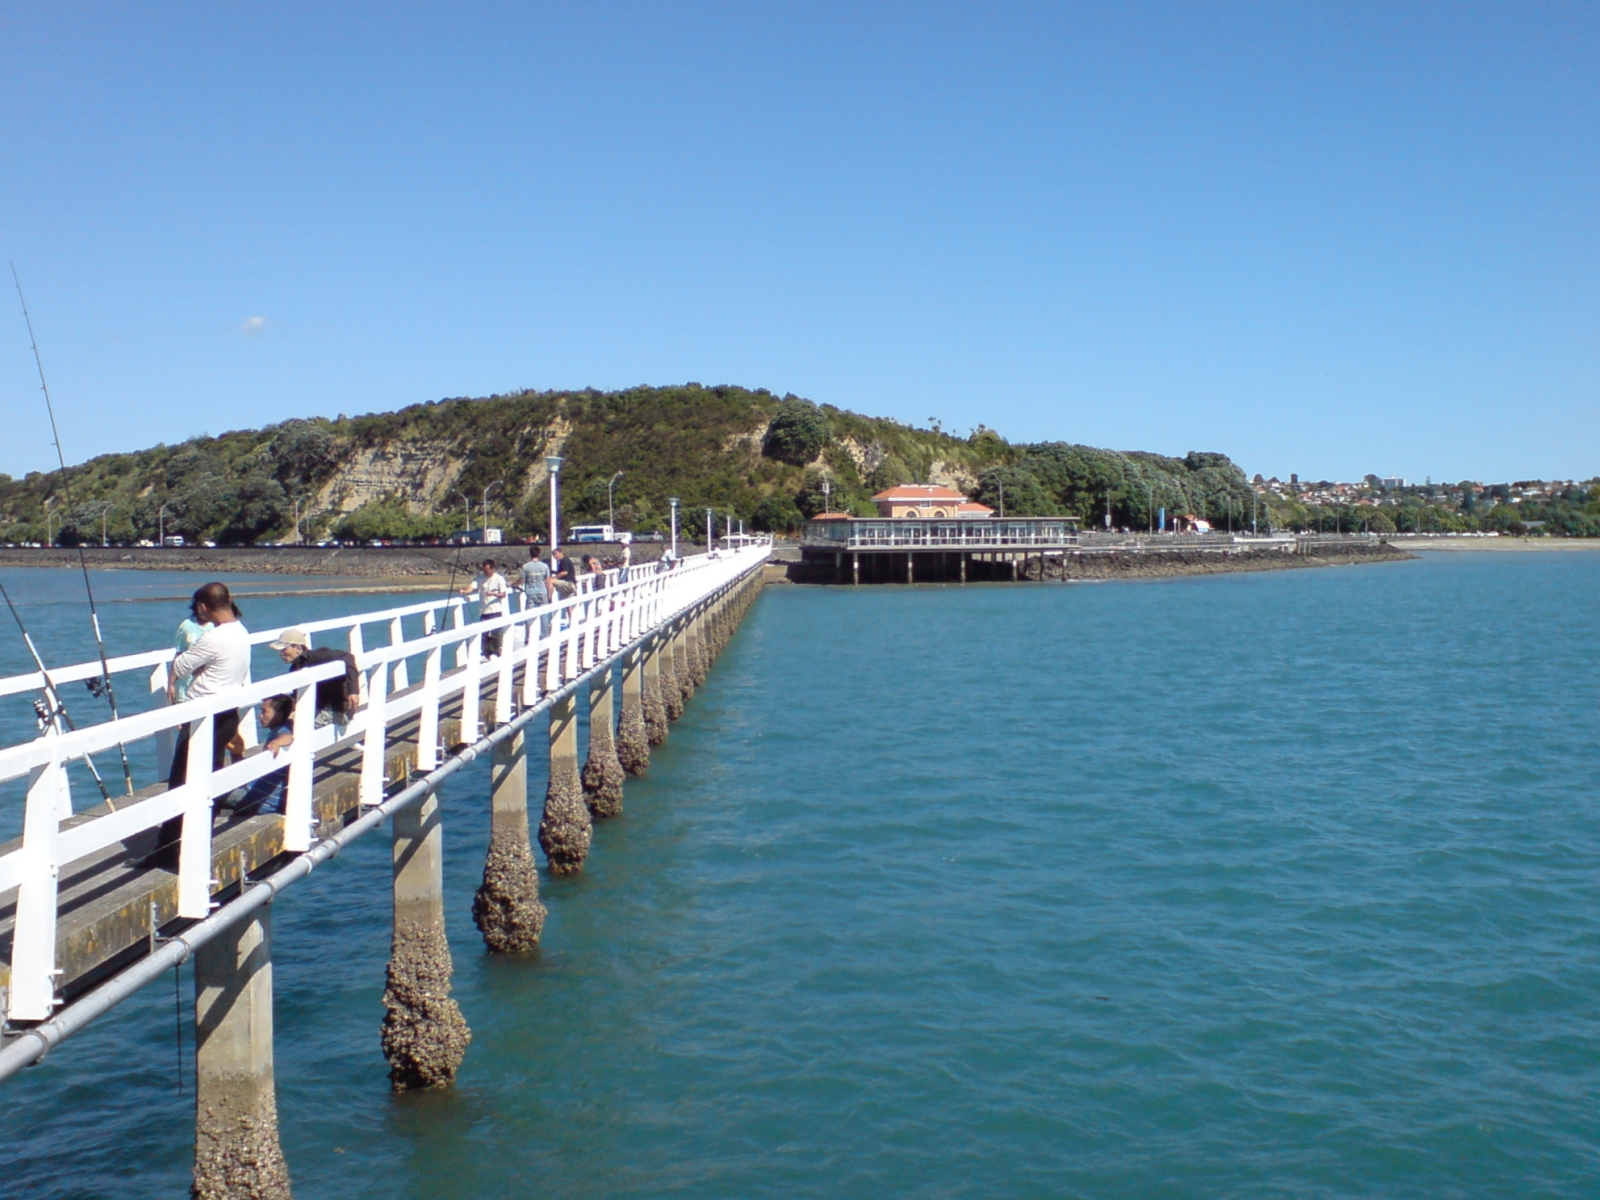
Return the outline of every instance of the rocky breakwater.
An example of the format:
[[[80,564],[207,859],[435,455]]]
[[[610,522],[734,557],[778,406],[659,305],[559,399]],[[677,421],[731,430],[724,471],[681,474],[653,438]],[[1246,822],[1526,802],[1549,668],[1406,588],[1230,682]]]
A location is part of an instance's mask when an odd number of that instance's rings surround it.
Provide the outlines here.
[[[1382,542],[1308,543],[1292,551],[1280,549],[1248,549],[1236,551],[1171,549],[1109,550],[1085,550],[1023,561],[1018,574],[1026,580],[1097,580],[1131,578],[1160,578],[1197,575],[1278,570],[1412,560],[1416,555]]]

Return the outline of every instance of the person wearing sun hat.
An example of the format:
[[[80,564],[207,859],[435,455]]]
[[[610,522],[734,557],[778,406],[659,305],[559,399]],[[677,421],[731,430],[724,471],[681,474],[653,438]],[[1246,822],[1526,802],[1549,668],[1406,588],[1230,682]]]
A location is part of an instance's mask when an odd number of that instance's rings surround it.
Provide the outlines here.
[[[333,723],[343,726],[359,704],[360,681],[354,657],[351,653],[326,647],[313,649],[308,632],[298,626],[283,631],[270,645],[292,671],[333,662],[342,662],[345,666],[344,676],[318,682],[316,686],[316,723],[318,727]]]

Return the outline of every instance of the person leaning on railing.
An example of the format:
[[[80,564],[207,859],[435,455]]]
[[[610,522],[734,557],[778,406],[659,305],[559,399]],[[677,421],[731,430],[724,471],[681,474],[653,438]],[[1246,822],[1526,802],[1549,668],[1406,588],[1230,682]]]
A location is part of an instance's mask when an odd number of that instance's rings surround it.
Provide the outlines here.
[[[315,726],[320,727],[334,723],[341,727],[341,735],[350,715],[355,712],[359,704],[360,679],[355,658],[350,652],[326,647],[312,649],[309,635],[304,629],[296,627],[286,630],[270,645],[289,666],[290,672],[334,662],[343,662],[345,669],[343,677],[322,681],[316,685],[316,705]]]
[[[168,666],[167,701],[176,704],[178,680],[189,679],[188,699],[197,700],[249,684],[251,650],[248,632],[225,584],[213,581],[195,590],[192,607],[197,623],[212,626],[190,648],[174,658]],[[155,850],[142,865],[176,870],[183,818],[179,815],[163,823],[158,831]],[[239,732],[240,712],[237,708],[223,710],[213,716],[212,770],[219,770],[224,765],[227,746]],[[185,724],[178,732],[168,778],[169,791],[186,783],[192,724]]]

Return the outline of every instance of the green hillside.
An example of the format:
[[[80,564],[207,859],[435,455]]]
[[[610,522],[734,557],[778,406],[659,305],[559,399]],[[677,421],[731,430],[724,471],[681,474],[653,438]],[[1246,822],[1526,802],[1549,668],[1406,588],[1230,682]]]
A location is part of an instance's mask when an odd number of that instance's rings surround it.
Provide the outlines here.
[[[872,492],[903,482],[938,482],[962,488],[997,507],[1003,487],[1008,514],[1072,513],[1100,524],[1109,498],[1115,524],[1143,527],[1153,507],[1213,517],[1248,514],[1251,492],[1241,472],[1222,454],[1192,454],[1182,459],[1061,444],[1014,445],[982,426],[965,438],[756,389],[692,384],[616,391],[526,392],[483,399],[449,399],[351,418],[302,420],[96,458],[62,472],[32,473],[20,480],[0,475],[0,539],[14,542],[80,538],[128,542],[156,538],[164,509],[166,533],[230,545],[292,538],[297,502],[307,537],[422,538],[444,536],[481,517],[486,488],[489,520],[517,538],[548,529],[546,454],[560,453],[564,524],[606,519],[608,482],[618,471],[614,503],[619,527],[646,530],[666,527],[669,496],[679,496],[687,526],[698,526],[708,505],[764,529],[789,530],[822,508],[826,478],[833,508],[870,516]]]

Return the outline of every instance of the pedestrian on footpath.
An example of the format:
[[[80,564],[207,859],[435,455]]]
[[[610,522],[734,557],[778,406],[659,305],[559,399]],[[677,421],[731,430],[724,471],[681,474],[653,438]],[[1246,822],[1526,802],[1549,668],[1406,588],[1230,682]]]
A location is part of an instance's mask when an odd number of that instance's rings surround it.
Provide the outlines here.
[[[497,571],[494,559],[485,559],[481,565],[481,572],[472,584],[461,590],[464,596],[475,592],[480,608],[480,622],[495,620],[505,615],[509,587],[507,580]],[[484,657],[497,657],[501,652],[502,628],[483,633],[483,645]]]

